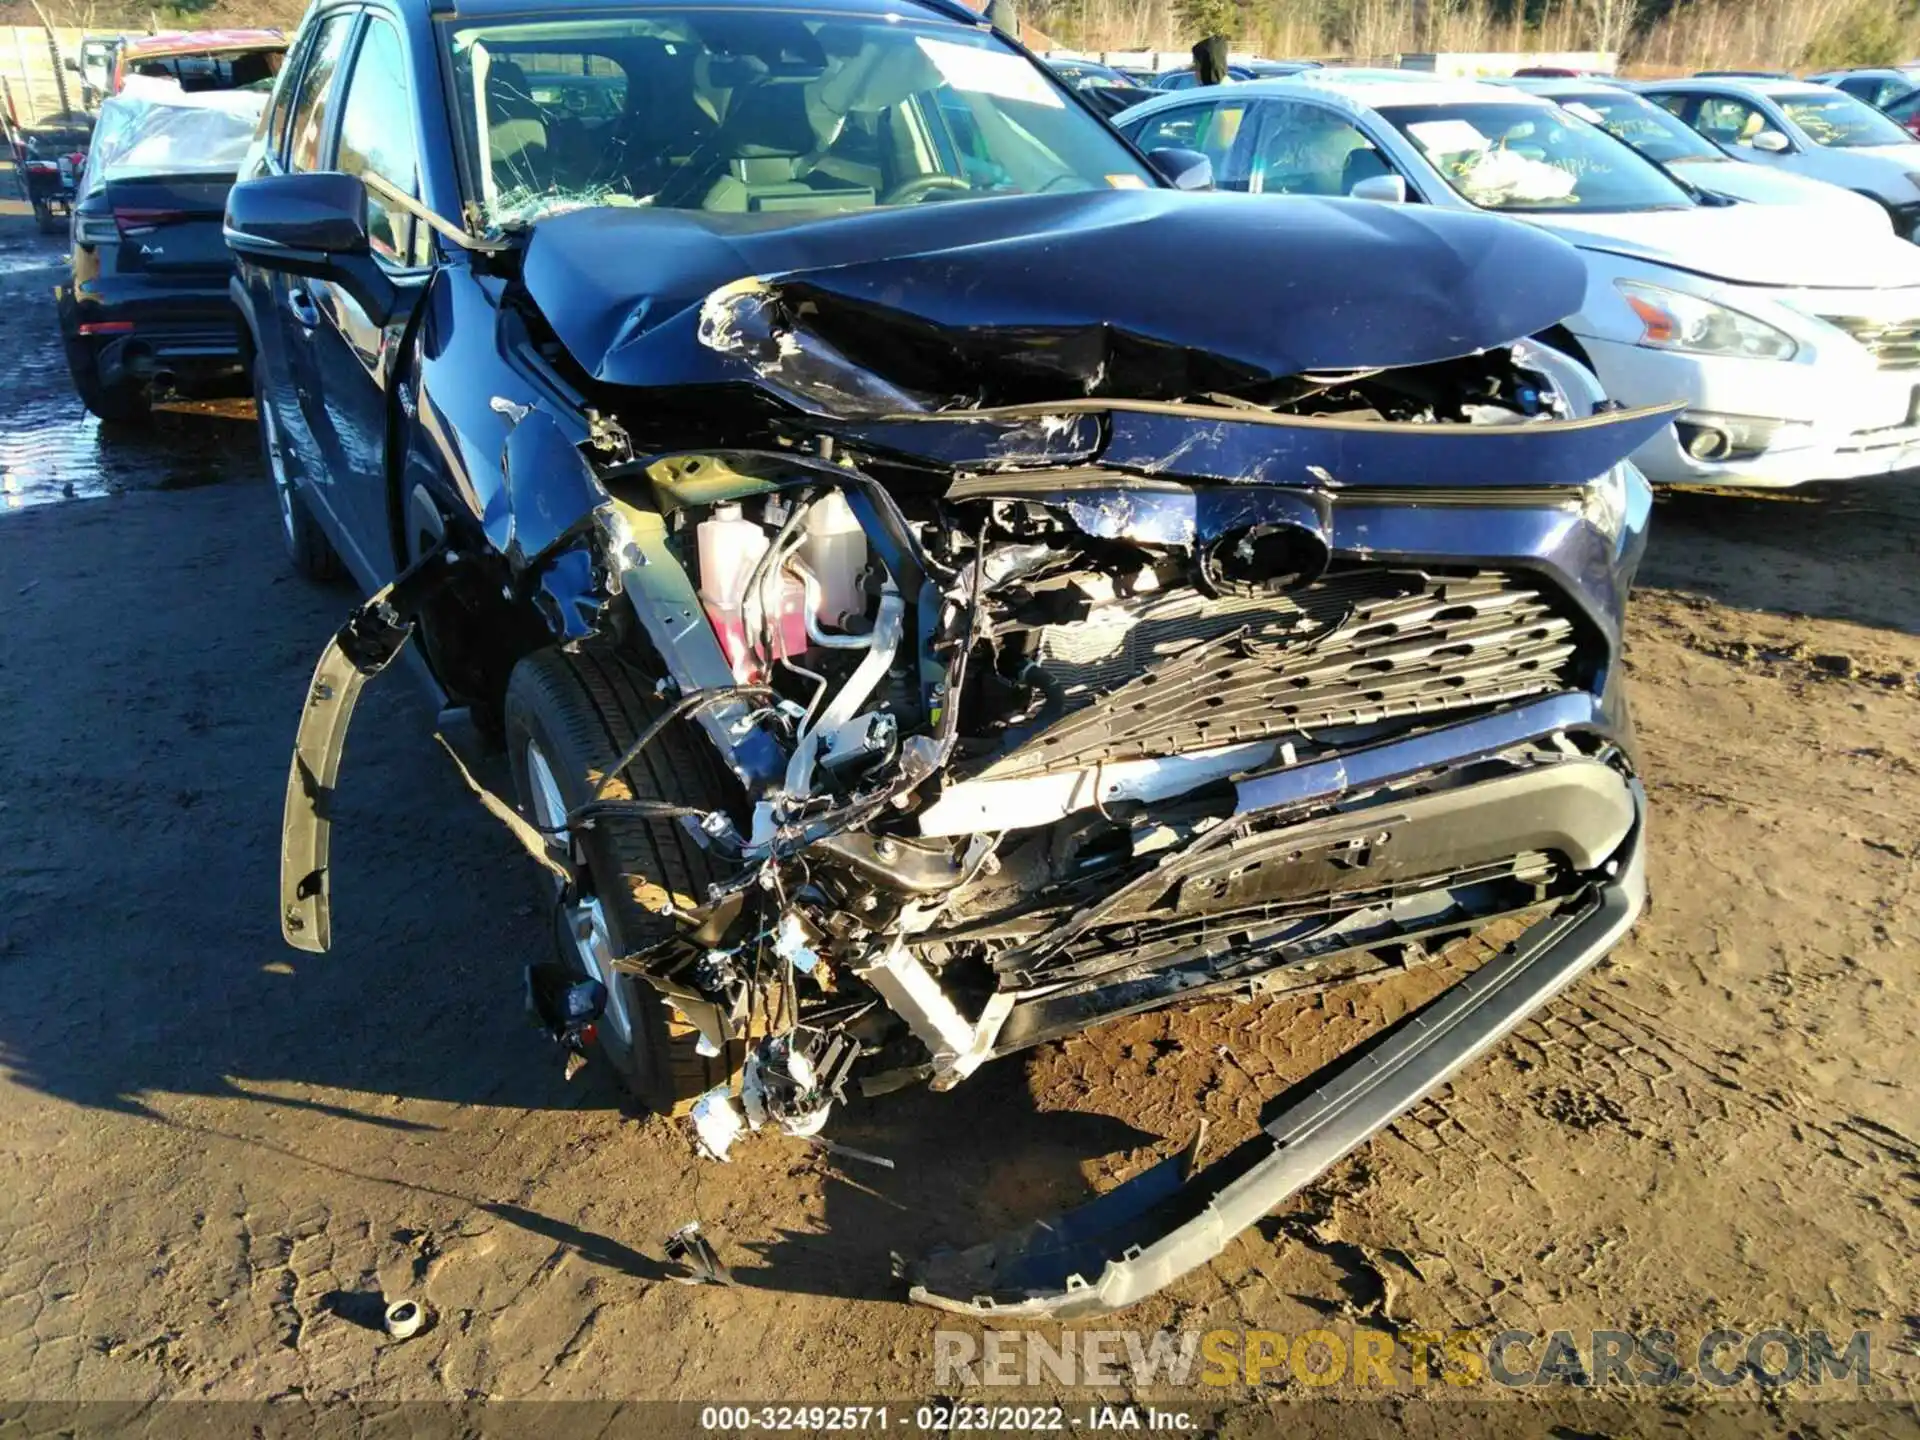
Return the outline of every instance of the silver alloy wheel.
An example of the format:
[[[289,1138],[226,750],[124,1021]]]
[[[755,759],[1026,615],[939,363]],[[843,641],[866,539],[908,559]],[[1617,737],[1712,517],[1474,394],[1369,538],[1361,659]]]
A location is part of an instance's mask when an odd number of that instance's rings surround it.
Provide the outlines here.
[[[294,541],[293,497],[284,459],[281,452],[277,427],[271,407],[263,403],[259,407],[259,422],[262,426],[264,445],[284,529],[290,544]]]
[[[633,1041],[632,1023],[627,1004],[626,978],[613,969],[614,952],[600,899],[587,895],[564,907],[566,925],[585,973],[600,981],[607,991],[607,1008],[602,1018],[622,1045],[631,1048]],[[527,740],[525,758],[534,822],[549,834],[550,843],[563,853],[568,845],[564,824],[568,809],[553,770],[536,741]]]

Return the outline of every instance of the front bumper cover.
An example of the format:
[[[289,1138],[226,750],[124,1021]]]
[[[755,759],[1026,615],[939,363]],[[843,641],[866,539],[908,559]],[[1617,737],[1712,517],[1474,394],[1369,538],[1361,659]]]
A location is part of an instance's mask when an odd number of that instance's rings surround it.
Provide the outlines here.
[[[1635,820],[1626,842],[1581,895],[1535,923],[1507,949],[1413,1014],[1288,1091],[1262,1132],[1204,1170],[1193,1171],[1188,1156],[1174,1156],[1085,1205],[969,1249],[939,1251],[906,1268],[913,1301],[974,1317],[1074,1319],[1106,1313],[1133,1304],[1217,1256],[1236,1235],[1291,1197],[1466,1066],[1601,959],[1627,932],[1645,904],[1643,788],[1631,781]]]

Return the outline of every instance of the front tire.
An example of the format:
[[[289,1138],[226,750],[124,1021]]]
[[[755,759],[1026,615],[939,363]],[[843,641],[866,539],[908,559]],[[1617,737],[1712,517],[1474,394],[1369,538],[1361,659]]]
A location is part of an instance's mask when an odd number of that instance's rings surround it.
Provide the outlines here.
[[[328,582],[339,579],[345,570],[335,549],[312,515],[286,461],[273,412],[267,402],[261,370],[262,361],[256,360],[253,369],[253,391],[264,467],[274,488],[285,550],[295,570],[313,580]]]
[[[560,956],[578,977],[599,979],[609,991],[607,1010],[596,1026],[596,1046],[623,1087],[647,1108],[666,1115],[683,1116],[701,1095],[730,1081],[745,1056],[737,1041],[716,1057],[699,1053],[697,1031],[640,978],[611,971],[608,959],[634,953],[674,934],[675,922],[664,905],[682,909],[704,900],[711,877],[705,851],[673,821],[600,819],[578,836],[576,850],[585,861],[576,904],[560,907]],[[604,651],[584,649],[577,654],[545,649],[520,662],[508,683],[504,719],[508,755],[521,810],[536,826],[561,829],[566,814],[591,798],[593,786],[641,731],[666,709],[628,665]],[[710,809],[726,808],[721,779],[690,726],[674,723],[609,788],[609,798],[658,799]]]
[[[110,384],[102,380],[95,352],[83,343],[69,339],[64,346],[66,359],[73,385],[84,406],[97,417],[106,423],[133,426],[148,424],[151,419],[150,395],[145,385],[136,380],[125,378]]]

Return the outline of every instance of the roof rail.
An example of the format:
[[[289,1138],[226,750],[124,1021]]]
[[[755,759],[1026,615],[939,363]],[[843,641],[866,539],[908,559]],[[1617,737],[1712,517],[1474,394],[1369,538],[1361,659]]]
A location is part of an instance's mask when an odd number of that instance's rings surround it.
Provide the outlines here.
[[[988,21],[984,11],[968,5],[962,0],[914,0],[915,3],[925,8],[939,12],[951,18],[973,25],[986,25]]]

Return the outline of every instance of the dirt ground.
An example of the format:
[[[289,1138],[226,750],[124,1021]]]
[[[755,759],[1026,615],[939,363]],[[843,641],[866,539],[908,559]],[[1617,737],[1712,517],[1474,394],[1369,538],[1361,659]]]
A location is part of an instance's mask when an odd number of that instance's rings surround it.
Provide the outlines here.
[[[1205,1113],[1211,1154],[1252,1133],[1261,1099],[1441,986],[1443,973],[1298,1003],[1216,1005],[1131,1020],[990,1068],[951,1095],[901,1095],[853,1106],[830,1133],[897,1162],[889,1171],[768,1137],[713,1165],[666,1121],[626,1117],[591,1071],[572,1083],[521,1012],[520,967],[549,946],[528,865],[441,758],[421,696],[400,677],[370,687],[349,744],[335,829],[335,952],[308,958],[281,945],[273,908],[281,795],[302,684],[352,597],[289,572],[244,406],[171,413],[146,437],[103,432],[72,399],[59,358],[50,298],[59,251],[14,215],[0,231],[0,896],[0,1396],[6,1401],[339,1399],[363,1414],[395,1400],[909,1400],[934,1395],[933,1332],[978,1328],[905,1305],[888,1259],[1066,1206],[1186,1144]],[[1920,481],[1662,501],[1632,616],[1630,661],[1652,809],[1654,908],[1612,958],[1495,1052],[1201,1270],[1107,1327],[1490,1329],[1868,1330],[1877,1409],[1821,1409],[1807,1389],[1667,1393],[1584,1425],[1586,1397],[1508,1400],[1472,1415],[1472,1429],[1567,1435],[1787,1428],[1803,1434],[1910,1433],[1920,1380],[1920,926]],[[1338,1405],[1277,1372],[1266,1385],[1174,1394],[1218,1434],[1351,1432],[1362,1419],[1433,1432],[1471,1412],[1417,1401]],[[739,1283],[731,1290],[671,1284],[661,1238],[698,1216]],[[438,1321],[424,1337],[394,1345],[365,1322],[379,1294],[425,1297]]]

